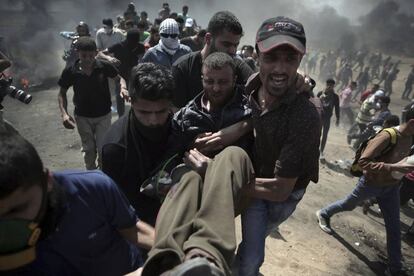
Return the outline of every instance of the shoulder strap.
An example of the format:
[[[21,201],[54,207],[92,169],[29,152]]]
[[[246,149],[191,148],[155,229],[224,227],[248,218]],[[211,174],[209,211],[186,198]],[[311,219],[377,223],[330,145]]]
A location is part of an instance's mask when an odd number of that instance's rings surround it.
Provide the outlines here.
[[[386,148],[381,152],[381,155],[383,155],[390,151],[396,144],[397,143],[397,139],[398,137],[397,132],[395,128],[386,128],[382,130],[386,132],[390,135],[390,141]]]

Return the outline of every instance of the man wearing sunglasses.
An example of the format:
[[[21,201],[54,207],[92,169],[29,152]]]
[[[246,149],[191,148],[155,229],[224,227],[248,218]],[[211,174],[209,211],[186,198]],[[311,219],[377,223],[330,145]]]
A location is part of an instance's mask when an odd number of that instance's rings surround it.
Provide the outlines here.
[[[146,53],[142,59],[142,62],[150,62],[158,64],[171,68],[172,64],[179,58],[184,55],[191,52],[191,49],[187,46],[180,43],[178,38],[179,32],[179,28],[177,22],[173,19],[169,18],[164,20],[161,24],[159,29],[160,39],[159,43],[155,46],[149,49]]]

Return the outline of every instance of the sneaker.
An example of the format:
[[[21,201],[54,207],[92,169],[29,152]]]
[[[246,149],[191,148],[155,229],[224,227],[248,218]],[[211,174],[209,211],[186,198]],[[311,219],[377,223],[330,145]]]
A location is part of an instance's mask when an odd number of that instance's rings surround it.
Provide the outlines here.
[[[330,226],[330,219],[325,217],[321,214],[321,210],[319,210],[316,212],[316,216],[318,221],[319,226],[325,233],[332,234],[332,230]]]
[[[323,153],[321,151],[320,154],[319,160],[324,161],[325,161],[325,158]]]
[[[199,257],[190,259],[175,267],[174,269],[165,272],[160,276],[225,276],[224,272],[220,270],[217,266],[210,262],[206,258]]]

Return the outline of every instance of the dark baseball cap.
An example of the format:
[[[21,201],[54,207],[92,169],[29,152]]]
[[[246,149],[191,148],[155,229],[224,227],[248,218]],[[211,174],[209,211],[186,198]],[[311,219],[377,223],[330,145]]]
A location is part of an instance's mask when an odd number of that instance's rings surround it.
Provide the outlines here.
[[[264,21],[260,27],[257,33],[256,38],[256,42],[261,53],[262,52],[266,52],[271,50],[278,46],[286,44],[291,46],[303,55],[306,51],[306,38],[303,26],[302,24],[287,17],[279,16],[280,17],[271,18]]]

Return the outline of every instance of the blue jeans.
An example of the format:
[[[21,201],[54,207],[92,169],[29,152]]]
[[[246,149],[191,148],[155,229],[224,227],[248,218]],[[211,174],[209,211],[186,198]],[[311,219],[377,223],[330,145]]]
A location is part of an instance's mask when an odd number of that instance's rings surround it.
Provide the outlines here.
[[[387,240],[387,250],[389,262],[389,267],[392,272],[395,272],[401,270],[401,245],[400,222],[400,199],[399,186],[395,185],[386,187],[375,187],[366,185],[364,176],[359,179],[359,180],[357,185],[353,191],[345,198],[329,205],[321,210],[321,215],[328,218],[340,212],[353,210],[358,204],[367,199],[376,198],[384,218]]]
[[[302,189],[293,192],[285,202],[272,202],[265,200],[258,199],[252,202],[248,209],[241,215],[242,229],[242,240],[239,245],[236,260],[238,267],[238,275],[243,276],[258,275],[260,267],[264,261],[265,251],[265,241],[266,237],[293,213],[297,205],[302,198],[306,189]]]

